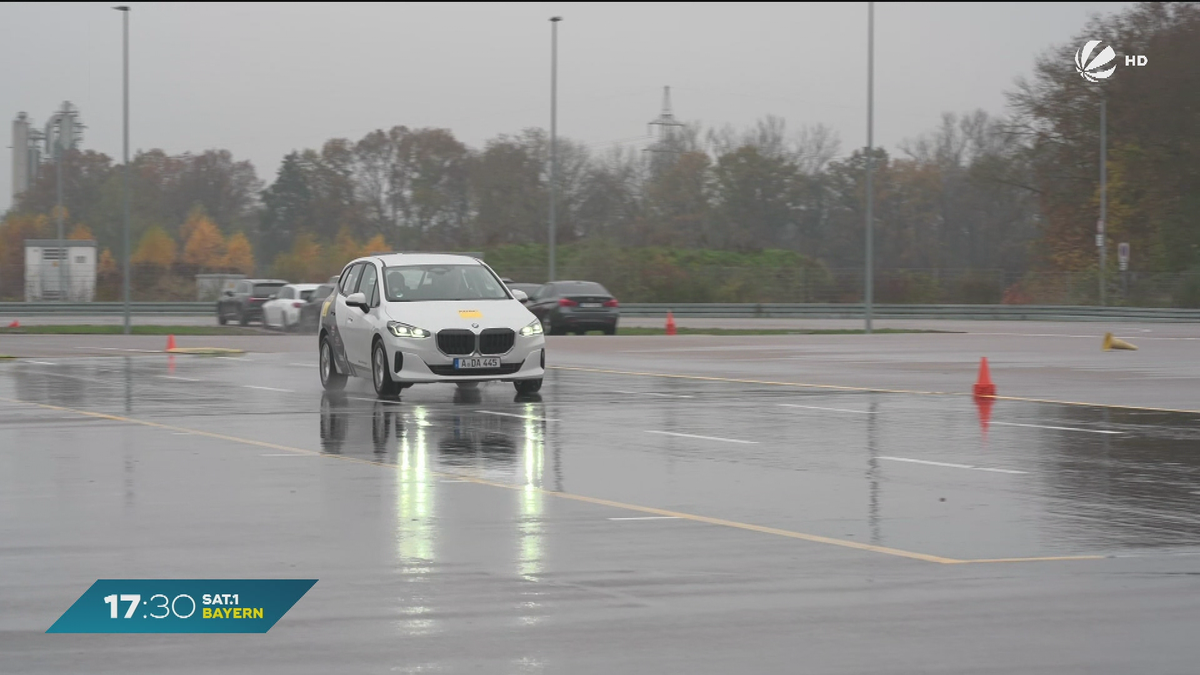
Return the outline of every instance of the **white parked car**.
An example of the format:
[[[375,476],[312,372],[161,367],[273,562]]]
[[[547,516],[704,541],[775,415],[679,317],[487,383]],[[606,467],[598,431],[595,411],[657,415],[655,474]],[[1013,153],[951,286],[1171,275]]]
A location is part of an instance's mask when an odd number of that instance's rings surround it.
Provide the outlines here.
[[[275,327],[286,331],[298,326],[300,321],[301,308],[311,297],[314,291],[321,284],[290,284],[280,287],[273,297],[262,305],[264,327]]]
[[[492,269],[478,259],[466,255],[394,253],[360,258],[347,265],[340,275],[338,287],[323,306],[318,338],[320,378],[326,390],[341,390],[348,376],[370,378],[379,397],[394,396],[402,389],[418,383],[453,382],[464,388],[476,387],[480,381],[511,381],[519,394],[533,394],[541,388],[545,365],[545,341],[540,321],[520,303],[525,293],[510,291]]]

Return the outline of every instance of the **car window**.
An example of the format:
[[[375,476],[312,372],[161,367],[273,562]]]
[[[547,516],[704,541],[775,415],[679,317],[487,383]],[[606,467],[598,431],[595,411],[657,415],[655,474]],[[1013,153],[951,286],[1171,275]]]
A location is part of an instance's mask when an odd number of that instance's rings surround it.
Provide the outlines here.
[[[317,289],[301,290],[300,293],[300,299],[306,301],[312,300],[314,295],[317,291]],[[325,295],[329,294],[326,291]],[[325,297],[323,295],[319,297]]]
[[[341,276],[341,282],[340,291],[342,295],[349,295],[355,292],[358,284],[359,276],[362,272],[363,264],[359,262],[343,272]]]
[[[311,293],[311,297],[306,297],[306,299],[315,300],[321,300],[329,296],[333,291],[333,286],[327,285],[321,285]]]
[[[274,293],[278,293],[283,284],[279,283],[262,283],[262,284],[253,284],[252,296],[256,298],[263,298],[268,297]]]
[[[366,263],[363,267],[363,271],[361,280],[359,284],[359,291],[365,295],[368,302],[374,307],[377,303],[377,299],[376,295],[378,278],[378,273],[374,264]]]
[[[563,296],[584,295],[611,295],[603,286],[598,283],[592,282],[567,282],[565,283],[556,284],[556,288]]]

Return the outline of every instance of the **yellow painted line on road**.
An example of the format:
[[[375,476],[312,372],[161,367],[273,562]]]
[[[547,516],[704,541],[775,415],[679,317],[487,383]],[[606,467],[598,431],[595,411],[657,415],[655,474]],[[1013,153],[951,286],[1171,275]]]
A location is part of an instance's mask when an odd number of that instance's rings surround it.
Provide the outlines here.
[[[504,483],[453,473],[430,471],[430,475],[436,478],[460,480],[481,485],[517,491],[533,490],[542,494],[584,503],[726,527],[782,537],[940,564],[1067,561],[1104,559],[1108,556],[1061,556],[1034,558],[1013,558],[976,560],[951,558],[765,526],[582,495],[551,490],[525,484]],[[236,443],[381,467],[396,470],[396,465],[374,460],[338,455],[224,434],[110,414],[17,399],[0,398],[4,402],[34,406],[55,411],[72,413],[93,418],[137,425]]]
[[[950,392],[894,389],[811,383],[793,382],[670,373],[644,372],[568,366],[547,366],[547,369],[566,371],[641,377],[646,377],[727,383],[748,384],[834,390],[869,393],[908,394],[926,396],[973,397],[972,392]],[[1022,402],[1110,409],[1189,414],[1200,414],[1200,410],[1151,407],[1070,401],[1011,396],[991,396],[985,398]]]

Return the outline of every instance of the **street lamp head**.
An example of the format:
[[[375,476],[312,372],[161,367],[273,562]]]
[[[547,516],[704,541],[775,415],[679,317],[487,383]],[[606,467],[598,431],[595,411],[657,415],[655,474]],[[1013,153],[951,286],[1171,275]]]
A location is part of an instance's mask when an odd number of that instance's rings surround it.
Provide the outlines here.
[[[127,12],[131,11],[129,6],[114,6],[116,7],[112,7],[112,9],[119,11]]]
[[[562,18],[561,16],[554,16],[556,17],[551,17],[550,20],[552,22],[559,22],[563,19]]]

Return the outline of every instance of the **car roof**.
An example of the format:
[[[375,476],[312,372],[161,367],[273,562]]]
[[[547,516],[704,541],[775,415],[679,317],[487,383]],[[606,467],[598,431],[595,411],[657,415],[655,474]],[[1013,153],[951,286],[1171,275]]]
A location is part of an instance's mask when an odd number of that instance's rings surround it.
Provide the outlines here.
[[[363,260],[380,260],[386,266],[421,265],[454,264],[464,265],[482,265],[481,261],[469,255],[446,253],[389,253],[361,258],[355,262]]]
[[[240,281],[246,281],[255,284],[276,283],[285,285],[289,283],[285,280],[279,279],[271,279],[263,278],[261,279],[243,279]]]
[[[294,284],[288,284],[288,285],[300,290],[310,290],[315,289],[324,284],[312,283],[298,283]]]

